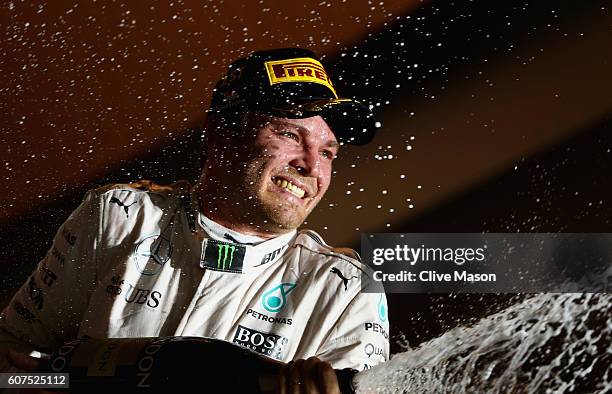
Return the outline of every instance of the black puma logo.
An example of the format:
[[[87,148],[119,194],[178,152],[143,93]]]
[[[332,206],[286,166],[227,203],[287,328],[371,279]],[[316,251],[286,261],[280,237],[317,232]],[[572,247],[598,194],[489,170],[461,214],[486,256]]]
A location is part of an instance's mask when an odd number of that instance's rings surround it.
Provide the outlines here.
[[[347,286],[349,281],[355,278],[357,278],[357,276],[354,276],[354,275],[349,278],[346,278],[342,273],[342,272],[335,267],[332,267],[331,271],[330,272],[335,274],[339,276],[339,277],[343,282],[345,289],[346,290],[347,290]]]
[[[126,214],[126,217],[129,217],[129,215],[128,211],[129,207],[135,204],[136,204],[137,200],[132,203],[128,205],[125,205],[122,201],[115,197],[112,197],[110,201],[111,204],[114,203],[123,208]]]

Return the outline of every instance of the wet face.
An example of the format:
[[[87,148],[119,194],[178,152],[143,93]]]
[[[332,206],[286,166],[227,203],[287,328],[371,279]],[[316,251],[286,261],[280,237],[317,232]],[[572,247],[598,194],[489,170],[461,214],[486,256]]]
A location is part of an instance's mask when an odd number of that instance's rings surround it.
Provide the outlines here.
[[[323,197],[330,184],[332,169],[332,163],[338,151],[338,142],[325,121],[319,116],[303,119],[292,119],[278,118],[259,115],[251,115],[247,123],[249,143],[243,145],[243,151],[236,156],[237,160],[240,156],[241,166],[233,175],[240,173],[241,193],[236,190],[232,199],[238,198],[244,218],[264,231],[273,232],[285,232],[299,227]]]

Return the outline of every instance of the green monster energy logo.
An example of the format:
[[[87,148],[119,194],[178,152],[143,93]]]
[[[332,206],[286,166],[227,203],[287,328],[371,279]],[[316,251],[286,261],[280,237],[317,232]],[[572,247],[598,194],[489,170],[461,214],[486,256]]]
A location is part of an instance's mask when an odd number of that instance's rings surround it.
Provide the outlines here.
[[[226,269],[226,265],[227,263],[227,268],[231,268],[233,261],[234,253],[236,249],[234,245],[218,244],[218,248],[217,267],[219,269]],[[227,261],[229,257],[229,262]]]
[[[203,255],[200,264],[201,268],[208,267],[217,271],[240,273],[242,270],[244,259],[246,252],[246,247],[239,244],[235,244],[228,242],[219,241],[211,239],[204,240],[206,245],[203,251]]]

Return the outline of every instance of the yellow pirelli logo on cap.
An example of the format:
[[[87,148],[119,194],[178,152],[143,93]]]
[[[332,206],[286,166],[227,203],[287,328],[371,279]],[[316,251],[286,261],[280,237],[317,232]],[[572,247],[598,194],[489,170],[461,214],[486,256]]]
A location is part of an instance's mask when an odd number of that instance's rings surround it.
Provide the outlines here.
[[[288,82],[309,82],[321,84],[329,88],[337,99],[338,97],[331,81],[321,63],[314,59],[310,58],[295,58],[283,60],[265,62],[266,69],[268,76],[271,85]]]

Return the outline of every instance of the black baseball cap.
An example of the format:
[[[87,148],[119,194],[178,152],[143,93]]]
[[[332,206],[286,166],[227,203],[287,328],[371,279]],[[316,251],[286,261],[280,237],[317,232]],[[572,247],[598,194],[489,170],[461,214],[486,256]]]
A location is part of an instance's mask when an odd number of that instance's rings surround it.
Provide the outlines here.
[[[249,110],[283,118],[306,118],[319,115],[326,121],[338,140],[347,144],[364,145],[372,140],[379,126],[368,106],[356,100],[348,98],[339,98],[328,74],[315,54],[309,50],[298,48],[284,48],[254,52],[229,64],[227,75],[217,83],[214,90],[209,113],[225,113]]]

